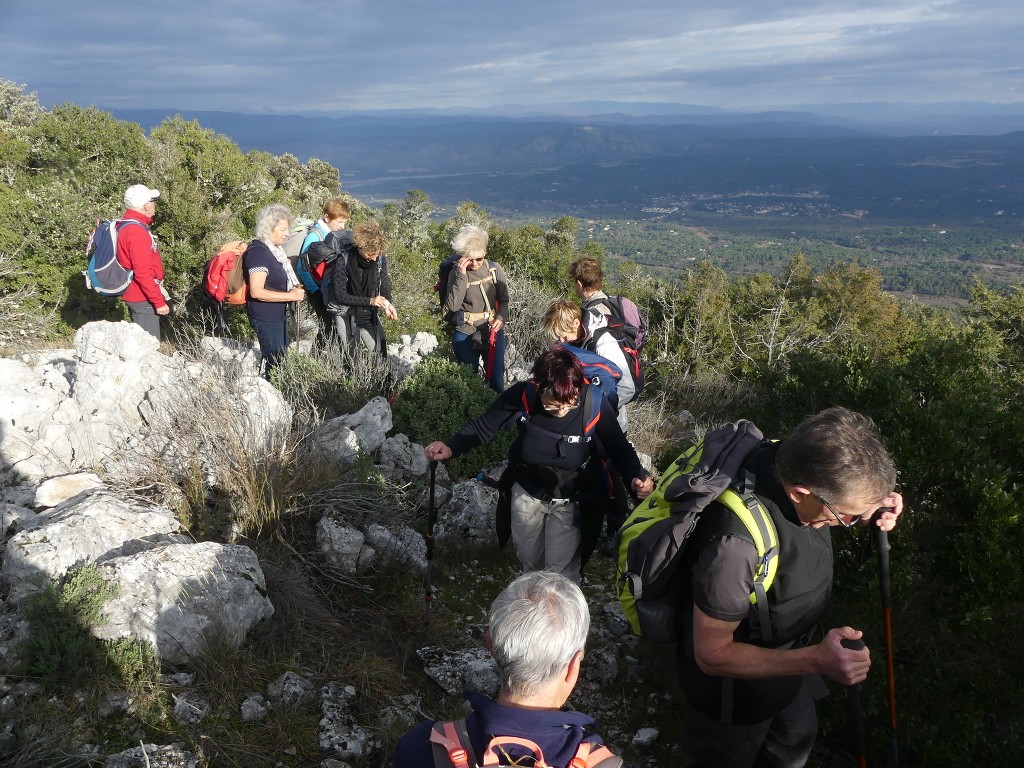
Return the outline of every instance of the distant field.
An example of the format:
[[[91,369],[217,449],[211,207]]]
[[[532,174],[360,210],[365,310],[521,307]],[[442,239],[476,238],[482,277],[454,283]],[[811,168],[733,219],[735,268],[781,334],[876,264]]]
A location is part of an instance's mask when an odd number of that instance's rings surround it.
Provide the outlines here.
[[[561,216],[572,215],[579,221],[580,239],[592,239],[601,245],[613,260],[631,260],[668,279],[680,273],[701,259],[708,259],[731,274],[780,273],[796,253],[802,252],[817,271],[835,263],[855,262],[879,270],[886,290],[934,304],[955,304],[967,298],[974,277],[999,288],[1024,279],[1024,223],[1012,219],[988,225],[882,224],[843,217],[814,218],[748,217],[724,214],[699,216],[635,211],[633,219],[622,212],[556,210],[537,212],[490,210],[494,222],[504,225],[531,223],[545,228]],[[439,219],[451,214],[452,209],[440,208],[436,214]]]
[[[631,259],[669,276],[704,257],[736,274],[779,270],[800,250],[817,267],[851,259],[880,270],[888,290],[925,297],[964,299],[975,276],[998,287],[1024,278],[1024,133],[998,137],[902,138],[773,138],[693,141],[684,153],[604,164],[580,163],[551,168],[481,173],[441,174],[351,181],[350,191],[368,203],[402,196],[409,187],[421,188],[443,212],[468,199],[490,211],[496,220],[531,221],[544,225],[565,214],[580,220],[582,234],[602,244],[614,258]]]

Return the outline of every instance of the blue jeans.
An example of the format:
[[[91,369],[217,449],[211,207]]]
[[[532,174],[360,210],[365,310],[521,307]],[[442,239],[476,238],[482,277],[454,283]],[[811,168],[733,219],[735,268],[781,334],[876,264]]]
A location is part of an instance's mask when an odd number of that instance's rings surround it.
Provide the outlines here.
[[[269,380],[272,369],[280,363],[284,356],[289,343],[286,321],[280,322],[270,322],[249,317],[250,324],[256,333],[260,345],[261,353],[264,363],[263,376]]]
[[[482,359],[485,365],[489,350],[482,353],[474,350],[469,343],[470,335],[456,330],[452,336],[453,353],[458,362],[472,366],[474,370],[478,369]],[[505,379],[505,365],[504,361],[505,349],[505,338],[503,329],[498,331],[495,338],[493,369],[487,383],[494,390],[499,393],[503,392]]]

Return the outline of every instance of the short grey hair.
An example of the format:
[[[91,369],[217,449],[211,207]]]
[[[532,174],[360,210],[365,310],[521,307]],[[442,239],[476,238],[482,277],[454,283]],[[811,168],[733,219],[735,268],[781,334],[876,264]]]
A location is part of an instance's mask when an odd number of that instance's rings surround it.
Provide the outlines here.
[[[845,503],[859,499],[879,500],[894,490],[897,474],[895,464],[882,443],[875,423],[867,416],[842,407],[832,407],[805,419],[787,438],[780,442],[776,454],[775,473],[779,482],[803,487],[834,503]]]
[[[531,696],[563,671],[577,652],[584,649],[590,624],[590,613],[585,597],[577,584],[560,574],[547,571],[533,571],[520,576],[507,586],[492,603],[489,622],[492,655],[497,665],[503,686],[509,693],[519,696]]]
[[[257,216],[255,228],[255,235],[257,239],[269,242],[269,236],[274,227],[282,220],[287,220],[290,227],[294,217],[289,208],[282,204],[276,203],[268,205],[261,210]]]
[[[462,226],[451,241],[451,247],[456,254],[472,258],[485,258],[489,239],[487,230],[475,224],[467,224]]]

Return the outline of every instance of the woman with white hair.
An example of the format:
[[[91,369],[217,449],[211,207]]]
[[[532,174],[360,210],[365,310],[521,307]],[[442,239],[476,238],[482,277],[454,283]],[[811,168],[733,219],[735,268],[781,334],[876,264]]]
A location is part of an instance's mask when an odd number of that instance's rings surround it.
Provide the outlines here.
[[[471,223],[462,227],[450,243],[455,255],[449,258],[453,263],[444,286],[440,286],[443,298],[443,315],[453,326],[452,343],[454,355],[459,362],[478,368],[482,359],[489,386],[500,394],[505,389],[505,339],[503,329],[509,308],[509,295],[507,277],[500,265],[486,258],[489,237],[486,229]]]
[[[255,229],[255,237],[244,254],[244,268],[248,283],[248,294],[246,309],[249,321],[257,335],[264,364],[263,375],[269,379],[272,369],[282,361],[289,342],[287,328],[287,303],[303,301],[305,293],[282,246],[289,235],[293,217],[289,209],[281,204],[270,204],[258,213]]]

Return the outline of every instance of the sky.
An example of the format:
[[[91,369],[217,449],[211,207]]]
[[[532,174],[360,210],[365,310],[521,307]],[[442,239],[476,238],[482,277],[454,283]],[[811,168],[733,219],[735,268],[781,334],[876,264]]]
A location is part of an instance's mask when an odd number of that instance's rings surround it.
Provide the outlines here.
[[[105,0],[0,0],[0,78],[26,84],[47,108],[65,102],[114,110],[140,108],[285,113],[371,109],[447,108],[482,109],[504,105],[557,105],[591,100],[676,103],[744,111],[869,102],[921,103],[976,101],[1021,105],[1024,100],[1024,4],[1019,0],[860,0],[851,3],[828,0],[574,0],[438,0],[313,0],[309,2],[267,2],[263,0],[139,0],[134,3]]]

